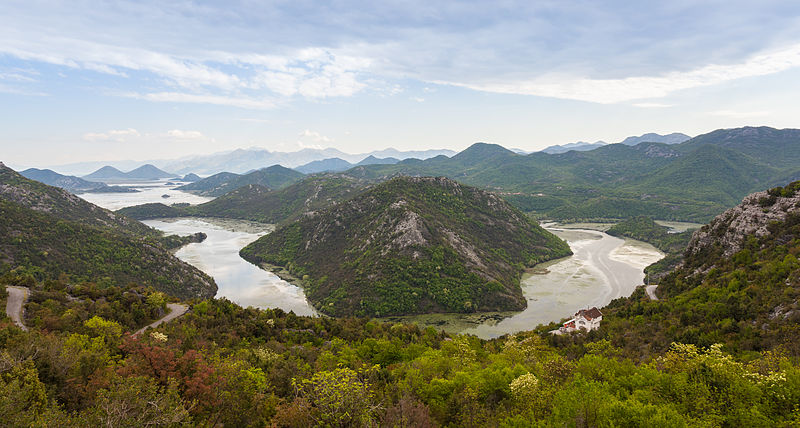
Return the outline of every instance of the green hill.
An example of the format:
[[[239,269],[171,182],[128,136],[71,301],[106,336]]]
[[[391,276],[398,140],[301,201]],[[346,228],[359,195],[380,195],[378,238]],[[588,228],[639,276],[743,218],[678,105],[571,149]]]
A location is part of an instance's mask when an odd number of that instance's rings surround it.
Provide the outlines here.
[[[339,316],[348,314],[379,315],[443,312],[520,310],[527,306],[518,283],[524,267],[570,254],[567,244],[540,228],[523,214],[495,195],[443,178],[421,178],[399,177],[380,184],[327,210],[285,226],[247,246],[240,253],[245,259],[257,264],[266,263],[283,266],[296,276],[304,277],[304,287],[309,300],[325,313]]]
[[[701,146],[712,145],[737,151],[749,156],[767,165],[778,168],[797,168],[800,157],[800,129],[778,129],[767,127],[742,127],[744,128],[722,129],[698,136],[684,143],[674,146],[679,150],[686,152],[692,151]]]
[[[285,223],[293,221],[301,217],[329,207],[353,196],[367,187],[369,183],[364,180],[358,180],[351,177],[333,174],[311,176],[280,190],[271,190],[263,186],[252,184],[243,186],[205,203],[191,206],[168,206],[161,203],[152,203],[123,208],[118,213],[141,220],[145,219],[193,216],[229,218],[249,220],[267,223]]]
[[[173,240],[161,237],[161,233],[136,221],[93,205],[63,190],[29,180],[0,164],[0,232],[0,273],[4,275],[5,281],[15,282],[58,278],[62,274],[67,274],[74,281],[97,281],[105,286],[135,283],[155,288],[181,298],[214,296],[217,288],[212,278],[173,256],[165,246],[173,246]]]
[[[779,171],[743,153],[727,148],[710,144],[701,146],[686,155],[676,159],[664,167],[655,171],[633,187],[637,189],[672,197],[677,197],[688,194],[693,198],[702,198],[729,207],[739,203],[744,195],[756,188],[765,186],[767,178],[779,176]]]
[[[294,170],[277,165],[258,170],[242,175],[231,173],[223,172],[177,188],[179,190],[204,196],[219,196],[239,188],[246,185],[254,184],[273,189],[281,189],[303,178],[304,174]]]
[[[160,218],[170,218],[186,216],[191,216],[184,207],[169,206],[162,203],[148,203],[145,204],[127,207],[117,210],[116,213],[138,220],[144,220]]]
[[[243,219],[269,223],[284,223],[294,221],[300,217],[332,206],[355,195],[367,186],[366,182],[348,177],[331,174],[311,176],[282,189],[273,191],[258,185],[246,185],[206,203],[190,207],[185,210],[195,215]]]

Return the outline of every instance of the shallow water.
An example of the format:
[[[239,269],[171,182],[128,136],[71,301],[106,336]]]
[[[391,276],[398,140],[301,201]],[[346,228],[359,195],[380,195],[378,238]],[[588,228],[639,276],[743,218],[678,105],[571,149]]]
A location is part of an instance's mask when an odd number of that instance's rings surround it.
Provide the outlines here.
[[[317,313],[306,299],[302,289],[281,279],[271,272],[262,269],[242,259],[238,253],[240,249],[274,229],[272,225],[236,220],[200,218],[180,218],[178,219],[146,220],[143,223],[170,234],[187,235],[200,231],[207,233],[207,239],[201,243],[193,243],[185,246],[176,252],[177,257],[198,268],[214,278],[219,288],[216,297],[225,297],[242,306],[251,306],[261,308],[279,308],[287,312],[292,311],[298,315],[316,315]]]
[[[504,334],[533,329],[537,326],[570,317],[579,309],[595,306],[602,307],[617,297],[628,297],[644,280],[643,268],[661,258],[663,254],[649,244],[617,238],[595,230],[550,228],[549,230],[568,242],[575,255],[536,266],[547,269],[546,274],[525,274],[521,282],[522,291],[528,302],[528,306],[524,311],[515,313],[475,314],[466,315],[444,314],[393,318],[441,328],[451,332],[474,334],[482,338],[493,338]]]

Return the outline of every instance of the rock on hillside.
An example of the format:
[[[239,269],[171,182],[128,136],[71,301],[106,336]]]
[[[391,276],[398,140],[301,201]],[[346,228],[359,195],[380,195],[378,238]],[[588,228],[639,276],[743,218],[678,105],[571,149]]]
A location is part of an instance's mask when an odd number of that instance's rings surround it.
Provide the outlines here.
[[[789,185],[751,194],[744,198],[741,204],[724,212],[694,234],[687,250],[687,257],[700,258],[706,258],[712,255],[723,257],[729,257],[744,248],[747,239],[751,237],[758,238],[764,237],[770,233],[770,225],[775,222],[783,222],[791,215],[800,214],[800,186],[800,182],[795,182]]]
[[[443,178],[399,177],[378,185],[331,208],[301,219],[259,239],[241,251],[241,256],[251,262],[283,266],[296,276],[303,277],[308,298],[321,311],[334,315],[388,315],[422,313],[521,310],[527,306],[518,283],[524,267],[570,254],[569,248],[563,241],[541,228],[498,196]]]

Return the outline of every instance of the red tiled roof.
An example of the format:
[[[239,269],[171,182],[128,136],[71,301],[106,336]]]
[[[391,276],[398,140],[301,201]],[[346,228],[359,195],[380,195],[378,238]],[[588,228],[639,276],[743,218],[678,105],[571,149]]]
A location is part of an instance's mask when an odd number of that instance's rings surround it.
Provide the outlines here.
[[[591,320],[600,317],[602,317],[602,312],[601,314],[600,310],[595,307],[592,308],[587,310],[582,309],[577,312],[576,316],[581,316],[588,320]]]

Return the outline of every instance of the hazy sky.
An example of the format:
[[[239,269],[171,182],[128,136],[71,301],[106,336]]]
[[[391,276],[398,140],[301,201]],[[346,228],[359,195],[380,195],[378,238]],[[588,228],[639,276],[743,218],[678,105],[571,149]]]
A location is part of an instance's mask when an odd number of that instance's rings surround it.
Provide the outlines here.
[[[714,129],[753,125],[800,128],[800,1],[577,1],[344,1],[80,1],[0,1],[0,160],[19,165],[35,166],[90,160],[167,158],[256,146],[271,150],[292,151],[304,147],[334,147],[353,153],[389,147],[401,149],[449,148],[459,150],[479,140],[530,150],[582,140],[614,142],[647,132],[700,134]]]

